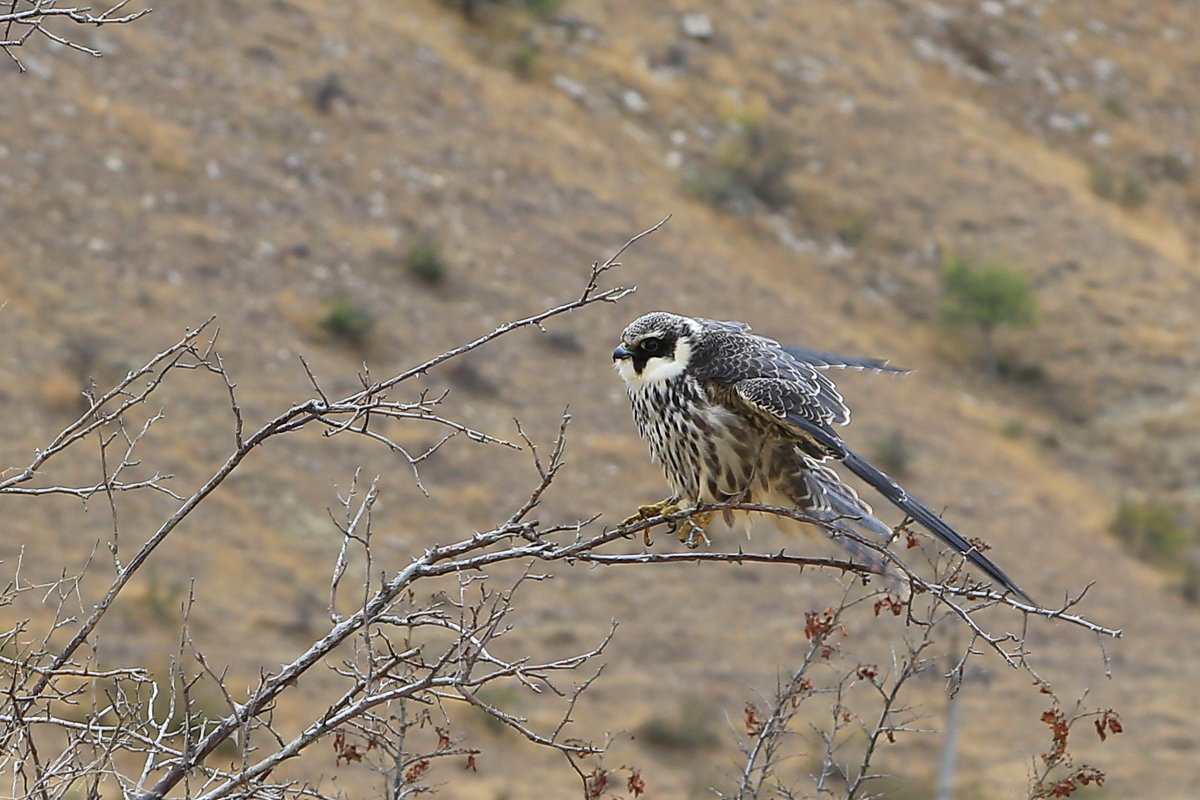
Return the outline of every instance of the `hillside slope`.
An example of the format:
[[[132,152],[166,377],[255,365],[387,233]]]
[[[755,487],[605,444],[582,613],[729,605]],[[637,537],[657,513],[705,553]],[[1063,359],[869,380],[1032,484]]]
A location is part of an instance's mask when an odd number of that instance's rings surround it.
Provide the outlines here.
[[[639,286],[630,300],[505,340],[427,385],[451,390],[454,413],[482,429],[510,435],[515,415],[537,441],[550,438],[566,405],[574,415],[568,470],[543,508],[547,519],[603,513],[610,522],[663,492],[637,438],[608,355],[624,322],[652,308],[753,321],[758,332],[822,349],[885,356],[916,371],[903,379],[852,375],[839,380],[856,412],[847,440],[869,454],[897,430],[912,446],[911,487],[994,548],[991,555],[1037,598],[1057,599],[1095,580],[1085,613],[1128,634],[1111,648],[1112,680],[1091,637],[1040,631],[1040,666],[1070,696],[1088,686],[1125,717],[1127,734],[1104,746],[1080,743],[1083,758],[1106,768],[1114,795],[1190,798],[1200,778],[1190,721],[1199,713],[1200,619],[1159,573],[1129,558],[1106,530],[1124,496],[1194,501],[1200,466],[1195,454],[1200,285],[1196,191],[1190,173],[1200,67],[1200,13],[1191,4],[1027,2],[745,4],[570,0],[554,20],[496,8],[472,25],[445,2],[330,4],[316,0],[230,1],[159,8],[135,25],[93,34],[106,58],[29,49],[30,74],[5,80],[0,174],[5,210],[0,261],[4,463],[16,465],[67,421],[83,372],[109,381],[214,312],[250,418],[263,419],[312,392],[296,353],[335,391],[352,388],[364,358],[378,377],[580,291],[589,264],[669,213],[672,221],[629,253],[612,281]],[[527,463],[455,440],[424,472],[428,501],[390,458],[363,445],[283,444],[164,550],[148,579],[129,588],[148,598],[143,617],[122,618],[112,657],[156,653],[177,633],[153,615],[153,598],[197,580],[196,636],[209,656],[245,680],[288,656],[323,605],[336,537],[324,511],[358,466],[386,475],[379,528],[393,530],[395,564],[449,530],[466,532],[495,520],[534,476]],[[803,646],[802,611],[826,605],[832,578],[752,568],[644,573],[573,569],[531,592],[521,642],[586,641],[621,621],[594,704],[578,713],[581,728],[618,731],[698,701],[719,719],[737,714]],[[1010,264],[1036,282],[1042,311],[1036,328],[1005,334],[1001,347],[1016,364],[1038,368],[1040,382],[991,384],[976,373],[971,345],[937,326],[941,258],[949,252]],[[1045,739],[1038,698],[1000,665],[988,664],[964,699],[963,781],[985,798],[1022,797],[1029,763]],[[111,522],[74,504],[23,500],[5,510],[4,561],[26,546],[24,569],[52,576],[66,552],[78,567]],[[183,486],[195,484],[223,455],[224,397],[198,380],[175,387],[153,446]],[[714,208],[687,185],[734,149],[751,128],[787,150],[786,201]],[[499,737],[458,796],[523,796],[544,780],[568,786],[562,767]],[[622,740],[616,757],[645,763],[656,796],[696,795],[725,768],[656,756]],[[364,351],[338,345],[320,325],[333,302],[368,310],[376,322]],[[448,274],[433,288],[404,271],[403,254],[423,236],[442,242]],[[936,742],[931,736],[892,756],[907,778],[928,780]],[[134,539],[164,506],[129,504],[121,518]],[[698,41],[680,32],[681,13],[708,13],[715,36]],[[1103,173],[1136,187],[1114,201],[1095,192]],[[880,654],[898,631],[882,626],[864,634]],[[922,695],[939,715],[940,684]],[[785,543],[763,531],[763,547]]]

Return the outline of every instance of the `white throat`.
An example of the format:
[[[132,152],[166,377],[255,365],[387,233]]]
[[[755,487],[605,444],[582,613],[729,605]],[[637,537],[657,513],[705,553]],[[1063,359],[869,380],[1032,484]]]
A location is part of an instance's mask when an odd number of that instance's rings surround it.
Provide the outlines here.
[[[639,391],[654,385],[670,381],[680,375],[686,368],[691,356],[691,348],[685,338],[681,337],[675,342],[674,357],[670,360],[660,357],[655,357],[648,360],[640,374],[635,371],[632,359],[623,359],[616,362],[617,371],[631,391]]]

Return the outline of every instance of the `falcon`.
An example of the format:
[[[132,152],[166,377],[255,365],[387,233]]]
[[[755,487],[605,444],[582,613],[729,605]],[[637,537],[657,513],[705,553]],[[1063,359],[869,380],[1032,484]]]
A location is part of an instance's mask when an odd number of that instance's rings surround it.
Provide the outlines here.
[[[995,583],[1031,602],[1028,596],[997,566],[920,500],[847,446],[833,428],[850,422],[850,409],[825,372],[833,367],[904,373],[882,361],[845,357],[794,347],[752,333],[746,323],[687,317],[662,311],[645,314],[628,325],[611,357],[625,384],[640,434],[647,441],[652,459],[661,466],[673,495],[661,502],[645,506],[623,524],[709,503],[752,503],[797,510],[825,524],[850,551],[878,562],[879,556],[856,542],[862,532],[886,545],[893,531],[873,515],[872,510],[827,464],[838,461],[913,519],[963,556]],[[696,547],[714,513],[694,513],[685,522],[679,538]],[[732,522],[732,511],[725,511],[725,522]]]

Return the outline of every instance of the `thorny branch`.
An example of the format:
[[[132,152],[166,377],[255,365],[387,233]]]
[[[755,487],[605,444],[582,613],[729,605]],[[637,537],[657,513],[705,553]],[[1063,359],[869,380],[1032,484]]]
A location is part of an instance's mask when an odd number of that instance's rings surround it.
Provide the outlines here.
[[[24,45],[35,35],[40,35],[60,45],[97,57],[103,55],[100,51],[50,29],[51,23],[61,19],[76,25],[99,26],[130,23],[149,13],[152,9],[148,8],[129,13],[122,13],[129,4],[131,0],[121,0],[96,15],[90,6],[58,7],[58,0],[10,0],[1,5],[0,9],[0,46],[22,72],[26,70],[13,50]]]
[[[773,552],[611,552],[657,526],[676,524],[697,511],[737,510],[786,516],[835,531],[793,510],[733,503],[689,509],[618,528],[600,528],[597,515],[560,523],[531,518],[562,471],[570,415],[565,410],[552,446],[541,449],[517,422],[515,442],[479,430],[445,413],[446,394],[391,398],[408,380],[507,334],[589,306],[620,301],[632,288],[601,289],[599,281],[631,244],[659,229],[666,219],[631,239],[606,261],[594,263],[578,298],[511,322],[377,383],[364,376],[360,390],[333,400],[306,362],[300,364],[315,393],[256,427],[248,425],[235,382],[216,347],[219,332],[210,318],[105,392],[88,395],[88,408],[21,467],[0,479],[0,495],[106,497],[114,523],[109,548],[115,573],[96,598],[83,589],[81,573],[42,583],[25,581],[20,561],[0,597],[2,606],[27,593],[39,593],[52,611],[40,636],[29,618],[0,633],[0,769],[8,772],[14,796],[48,798],[79,792],[96,797],[101,783],[118,787],[122,797],[158,800],[178,791],[207,800],[244,796],[325,797],[319,787],[275,777],[281,765],[301,757],[317,742],[332,742],[338,765],[370,761],[384,776],[388,797],[401,798],[425,791],[431,763],[461,757],[473,769],[477,752],[452,736],[453,708],[470,705],[534,744],[560,753],[580,777],[585,799],[603,790],[608,770],[582,771],[578,759],[602,756],[607,743],[572,735],[573,713],[604,667],[598,663],[617,626],[590,646],[569,655],[505,655],[499,644],[511,630],[525,585],[551,578],[535,570],[536,565],[642,566],[689,562],[754,563],[850,575],[841,603],[807,618],[808,652],[762,711],[747,706],[745,761],[733,797],[792,796],[779,784],[777,766],[787,753],[789,727],[803,703],[818,695],[834,698],[833,726],[822,732],[824,766],[814,780],[819,791],[837,777],[852,798],[865,791],[877,742],[914,729],[901,690],[923,668],[938,624],[958,619],[973,636],[955,671],[984,644],[1011,666],[1034,674],[1025,647],[1025,626],[1036,617],[1114,638],[1121,634],[1074,613],[1086,590],[1057,608],[1036,608],[969,582],[960,563],[944,565],[934,580],[915,572],[891,551],[866,540],[907,590],[902,598],[894,581],[874,581],[878,568],[846,559]],[[145,567],[165,540],[265,442],[305,428],[317,428],[328,438],[353,433],[383,445],[406,461],[423,492],[419,467],[453,436],[527,453],[537,475],[529,494],[495,527],[426,549],[390,575],[380,572],[373,555],[373,510],[381,495],[378,476],[364,486],[356,473],[333,520],[341,539],[330,579],[327,628],[281,667],[263,672],[254,687],[239,693],[190,639],[188,594],[178,653],[165,683],[142,666],[110,666],[97,660],[96,644],[131,578]],[[220,466],[194,489],[180,489],[168,473],[147,474],[139,454],[165,413],[147,408],[156,391],[181,370],[216,376],[233,423],[231,447]],[[846,615],[871,606],[900,615],[918,635],[898,651],[890,670],[858,664],[819,686],[811,670],[839,651]],[[343,686],[301,726],[285,733],[274,717],[302,676],[324,664]],[[116,497],[144,492],[173,501],[173,509],[133,552],[121,552]],[[482,691],[496,684],[510,685],[558,702],[557,722],[535,724]],[[47,474],[89,439],[99,443],[100,476],[81,485],[52,481]],[[416,449],[387,435],[372,419],[414,420],[445,431],[434,445]],[[839,730],[858,724],[869,745],[852,767],[836,753]],[[1016,632],[991,632],[977,612],[992,607],[1008,609],[1022,623]],[[203,686],[212,687],[224,702],[219,713],[203,713],[194,698]],[[871,687],[877,707],[873,718],[856,705],[861,687]],[[458,588],[418,602],[417,586],[443,586],[449,580]],[[525,565],[518,577],[501,582],[493,568],[505,564]],[[645,791],[640,772],[625,767],[631,796]],[[237,758],[215,759],[220,748],[234,748]]]

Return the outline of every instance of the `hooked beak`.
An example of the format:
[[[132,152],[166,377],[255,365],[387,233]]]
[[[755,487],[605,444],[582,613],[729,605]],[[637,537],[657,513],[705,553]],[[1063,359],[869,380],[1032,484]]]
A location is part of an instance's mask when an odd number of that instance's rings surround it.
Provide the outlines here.
[[[618,345],[613,352],[612,357],[614,361],[629,359],[633,357],[633,353],[627,349],[622,345]]]

